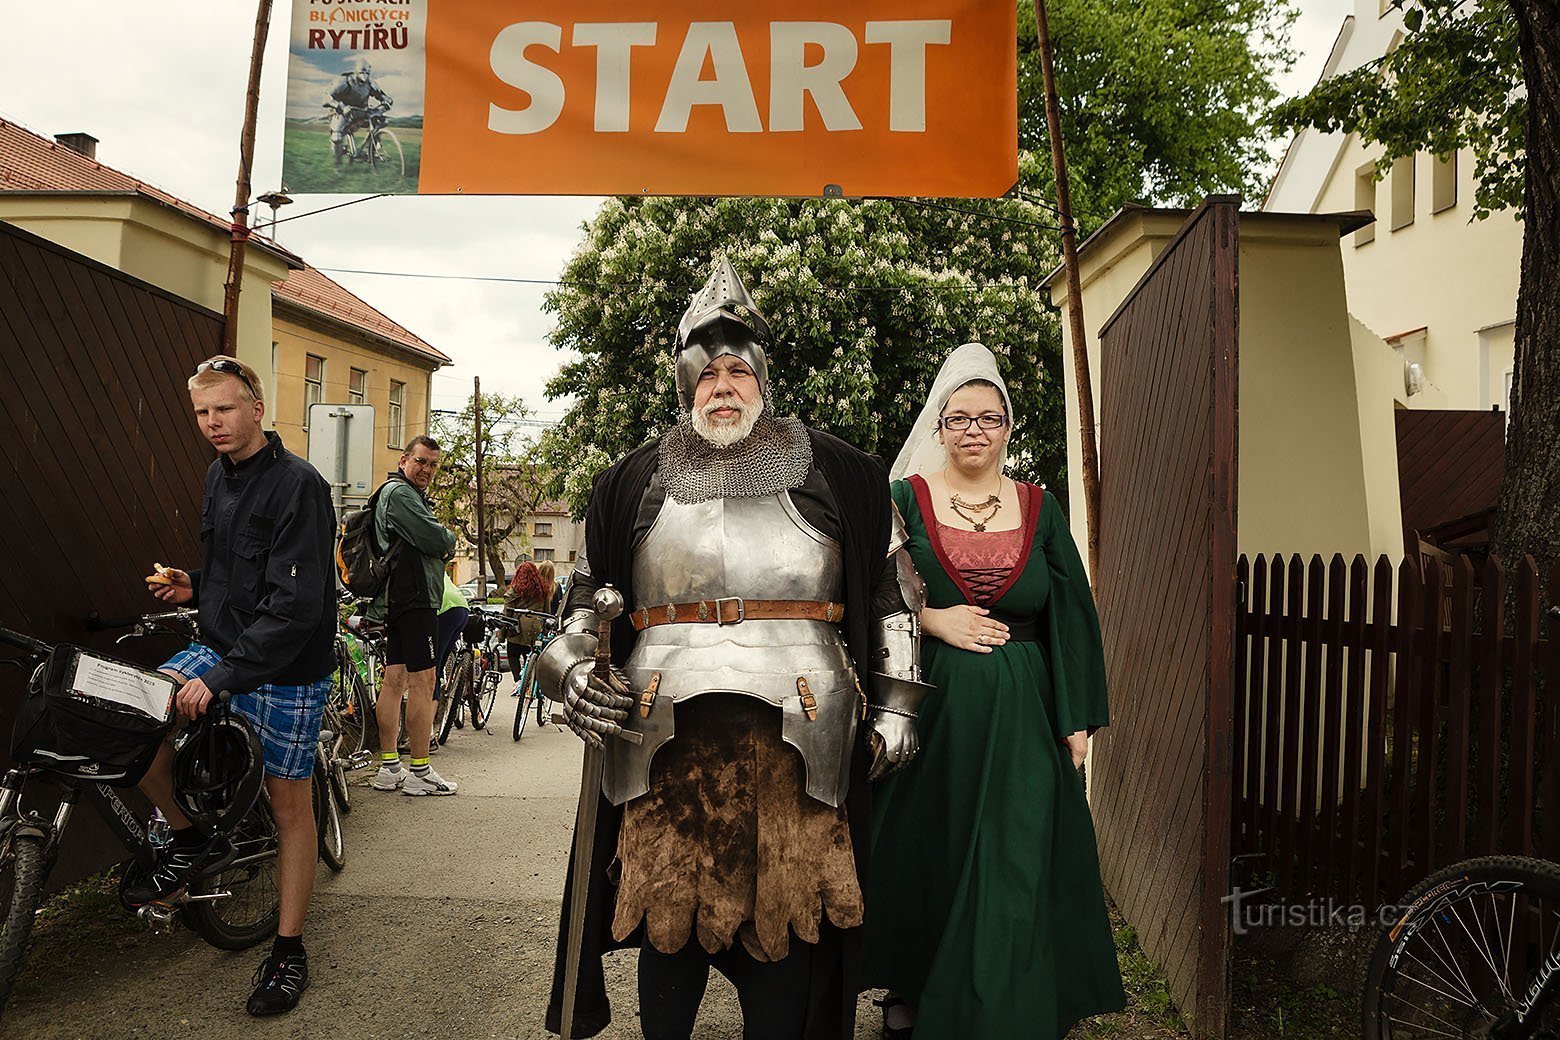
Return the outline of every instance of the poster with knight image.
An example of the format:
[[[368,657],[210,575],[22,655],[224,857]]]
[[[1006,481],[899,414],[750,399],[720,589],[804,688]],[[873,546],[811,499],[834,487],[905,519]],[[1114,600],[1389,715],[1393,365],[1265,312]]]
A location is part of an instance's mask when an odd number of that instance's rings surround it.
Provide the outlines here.
[[[295,0],[292,14],[282,176],[284,190],[305,193],[418,193],[423,137],[426,32],[429,0]]]
[[[692,0],[293,0],[283,184],[288,192],[438,194],[871,196],[996,197],[1017,181],[1016,5],[1007,0],[758,0],[741,5]]]

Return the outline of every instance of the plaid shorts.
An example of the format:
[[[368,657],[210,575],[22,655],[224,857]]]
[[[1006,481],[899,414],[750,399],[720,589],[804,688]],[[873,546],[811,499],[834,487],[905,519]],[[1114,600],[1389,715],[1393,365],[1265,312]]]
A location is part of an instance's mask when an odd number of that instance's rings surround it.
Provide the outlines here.
[[[298,685],[266,684],[249,693],[235,696],[228,702],[232,709],[247,718],[256,731],[263,749],[265,775],[284,779],[306,779],[312,776],[315,752],[331,681],[328,677],[313,683]],[[175,672],[187,680],[201,677],[220,662],[220,655],[205,645],[193,644],[160,666],[161,670]]]

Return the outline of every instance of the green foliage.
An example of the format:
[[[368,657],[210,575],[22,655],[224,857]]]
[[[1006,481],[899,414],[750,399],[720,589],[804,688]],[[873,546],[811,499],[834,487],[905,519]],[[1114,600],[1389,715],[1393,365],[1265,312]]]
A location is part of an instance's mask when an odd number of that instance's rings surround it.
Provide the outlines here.
[[[1472,150],[1478,187],[1475,195],[1476,217],[1483,218],[1498,210],[1521,209],[1525,160],[1526,95],[1515,20],[1506,0],[1398,0],[1407,30],[1399,46],[1380,59],[1321,82],[1307,94],[1279,105],[1274,112],[1275,126],[1291,131],[1310,126],[1326,132],[1344,131],[1385,149],[1375,169],[1383,177],[1394,159],[1421,152],[1445,156],[1467,147]]]
[[[1047,6],[1075,216],[1085,233],[1130,200],[1147,199],[1163,205],[1194,205],[1209,193],[1237,192],[1255,199],[1264,194],[1269,173],[1267,113],[1280,96],[1272,80],[1295,61],[1288,34],[1297,12],[1290,3],[1267,0],[1149,0],[1137,4],[1115,0],[1052,0]],[[1052,178],[1033,5],[1019,2],[1019,147],[1035,151],[1042,161],[1026,186],[1051,198]]]
[[[487,393],[482,394],[484,532],[490,573],[504,574],[504,564],[498,549],[514,533],[524,538],[524,520],[547,496],[551,474],[543,468],[532,445],[515,422],[530,415],[521,398]],[[440,470],[428,491],[438,521],[460,533],[469,545],[477,544],[475,398],[473,394],[459,414],[436,413],[431,416],[430,433],[443,449]]]
[[[577,514],[583,510],[593,474],[677,421],[671,363],[677,321],[719,254],[729,255],[777,334],[770,368],[776,408],[892,461],[945,355],[960,343],[979,339],[1001,357],[1015,409],[1013,472],[1066,495],[1063,371],[1060,324],[1041,282],[1060,262],[1032,5],[1020,0],[1020,190],[1001,200],[808,200],[752,198],[623,198],[606,202],[544,305],[557,319],[551,342],[574,355],[547,387],[549,397],[572,397],[575,403],[559,427],[541,440],[538,454],[559,473],[559,489]],[[1259,0],[1056,0],[1049,8],[1068,147],[1075,218],[1085,234],[1126,202],[1146,197],[1168,204],[1190,203],[1213,191],[1259,192],[1273,76],[1293,60],[1286,43],[1293,7]]]

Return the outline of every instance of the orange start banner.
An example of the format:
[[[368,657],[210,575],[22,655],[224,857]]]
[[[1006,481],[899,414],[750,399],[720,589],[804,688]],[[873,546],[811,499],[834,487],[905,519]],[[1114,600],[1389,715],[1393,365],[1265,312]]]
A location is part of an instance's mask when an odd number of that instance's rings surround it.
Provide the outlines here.
[[[521,5],[505,0],[293,0],[283,178],[287,191],[344,193],[995,197],[1010,189],[1017,177],[1016,6],[1012,0],[758,0],[733,16],[734,4],[695,0],[542,0]]]

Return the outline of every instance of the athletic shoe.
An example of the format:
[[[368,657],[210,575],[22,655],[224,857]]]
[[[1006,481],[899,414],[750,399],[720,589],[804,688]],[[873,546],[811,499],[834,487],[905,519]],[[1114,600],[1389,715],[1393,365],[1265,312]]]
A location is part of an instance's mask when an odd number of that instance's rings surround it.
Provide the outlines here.
[[[236,859],[236,850],[228,838],[221,834],[210,837],[204,844],[190,847],[168,845],[149,873],[136,872],[126,876],[121,887],[121,898],[128,908],[135,909],[148,903],[164,901],[184,888],[197,877],[219,871]]]
[[[402,790],[403,794],[411,796],[443,796],[457,794],[458,782],[446,780],[430,768],[426,774],[420,777],[414,773],[407,773]]]
[[[307,958],[302,952],[277,958],[269,953],[256,970],[253,979],[255,987],[247,1002],[246,1009],[250,1015],[263,1016],[284,1013],[296,1007],[303,992],[309,985]]]
[[[373,788],[382,791],[393,791],[401,787],[408,774],[405,768],[393,771],[382,765],[370,783]]]

